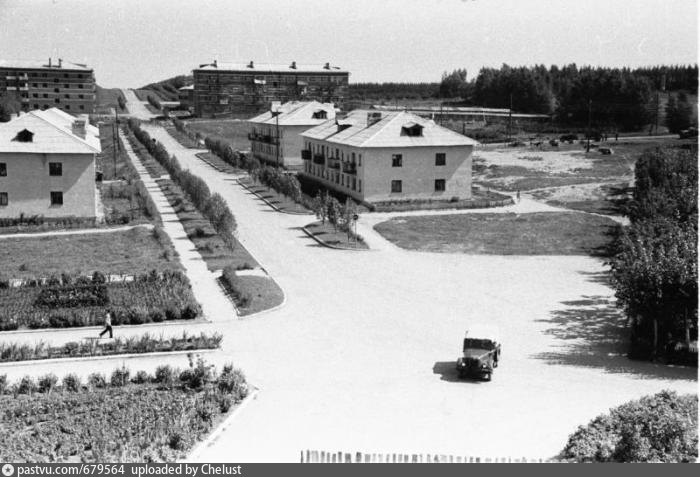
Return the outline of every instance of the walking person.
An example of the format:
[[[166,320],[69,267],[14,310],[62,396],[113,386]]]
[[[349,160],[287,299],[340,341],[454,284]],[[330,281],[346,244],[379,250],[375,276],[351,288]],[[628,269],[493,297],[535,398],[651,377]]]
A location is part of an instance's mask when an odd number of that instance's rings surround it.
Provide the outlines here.
[[[518,189],[516,194],[516,198],[518,203],[520,202],[520,190]]]
[[[105,333],[109,332],[109,338],[113,338],[113,332],[111,320],[111,316],[110,312],[107,312],[105,316],[104,324],[105,328],[99,335],[100,339]]]

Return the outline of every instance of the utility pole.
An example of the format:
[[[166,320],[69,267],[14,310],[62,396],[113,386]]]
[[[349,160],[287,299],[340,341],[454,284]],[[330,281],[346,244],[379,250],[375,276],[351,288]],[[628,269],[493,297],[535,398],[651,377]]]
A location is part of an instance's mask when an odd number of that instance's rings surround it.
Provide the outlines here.
[[[592,101],[589,97],[588,106],[588,118],[587,137],[587,141],[586,152],[590,152],[590,147],[591,125],[591,115]]]
[[[508,142],[510,142],[511,138],[512,124],[512,120],[513,100],[513,96],[511,91],[510,96],[509,119],[508,122]]]
[[[276,119],[276,163],[279,168],[279,149],[280,145],[279,128],[279,107],[278,105],[277,110],[275,117]]]

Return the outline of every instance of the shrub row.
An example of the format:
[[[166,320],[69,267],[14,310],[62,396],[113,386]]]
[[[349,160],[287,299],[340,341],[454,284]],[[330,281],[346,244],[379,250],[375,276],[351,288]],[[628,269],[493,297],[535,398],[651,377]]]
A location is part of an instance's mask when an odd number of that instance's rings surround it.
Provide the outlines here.
[[[162,109],[161,108],[161,105],[159,100],[155,97],[154,96],[149,94],[147,97],[148,102],[155,108],[158,110]]]
[[[121,93],[117,95],[117,100],[119,108],[123,111],[126,110],[126,103],[125,99]]]
[[[212,194],[206,184],[202,179],[186,170],[182,169],[175,156],[170,156],[162,144],[153,141],[148,133],[141,128],[139,121],[131,117],[127,123],[137,139],[145,146],[147,150],[168,172],[188,196],[200,213],[209,220],[214,228],[228,246],[234,249],[235,241],[233,234],[236,228],[235,218],[222,197],[216,193]]]
[[[166,339],[162,336],[156,337],[146,333],[139,337],[134,336],[123,338],[118,337],[111,341],[101,344],[94,342],[69,342],[61,346],[51,346],[42,341],[34,345],[4,342],[0,343],[0,362],[35,360],[74,357],[103,356],[122,354],[139,354],[146,353],[220,348],[222,335],[218,333],[211,334],[189,335],[184,331],[182,336]]]
[[[260,183],[268,187],[298,203],[302,203],[302,195],[301,186],[296,176],[285,173],[282,169],[269,166],[265,166],[258,168],[250,170],[251,179]]]
[[[250,171],[261,168],[260,162],[255,158],[233,149],[233,147],[227,142],[222,140],[206,137],[204,140],[206,148],[232,166]]]
[[[242,308],[248,307],[252,301],[251,295],[245,291],[241,285],[240,278],[236,275],[237,267],[230,265],[223,269],[221,278],[222,282],[234,301],[237,307]]]

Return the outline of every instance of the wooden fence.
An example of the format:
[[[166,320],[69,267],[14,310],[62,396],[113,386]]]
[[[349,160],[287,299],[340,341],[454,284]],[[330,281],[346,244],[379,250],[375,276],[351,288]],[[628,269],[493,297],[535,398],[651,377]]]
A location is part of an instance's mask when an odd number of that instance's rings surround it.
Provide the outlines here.
[[[439,454],[412,454],[390,453],[364,453],[360,452],[350,453],[311,450],[301,451],[301,463],[423,463],[532,463],[555,462],[553,459],[540,459],[521,457],[486,457],[462,456]]]

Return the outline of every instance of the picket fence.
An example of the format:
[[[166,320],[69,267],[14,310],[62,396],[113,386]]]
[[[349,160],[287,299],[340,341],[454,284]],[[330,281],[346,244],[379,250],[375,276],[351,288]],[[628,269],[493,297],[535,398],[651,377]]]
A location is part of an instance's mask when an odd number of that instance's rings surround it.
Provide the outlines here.
[[[351,453],[311,450],[301,451],[301,463],[535,463],[556,462],[551,459],[540,459],[521,457],[486,457],[437,454],[412,454],[390,453],[365,453],[359,452]]]

